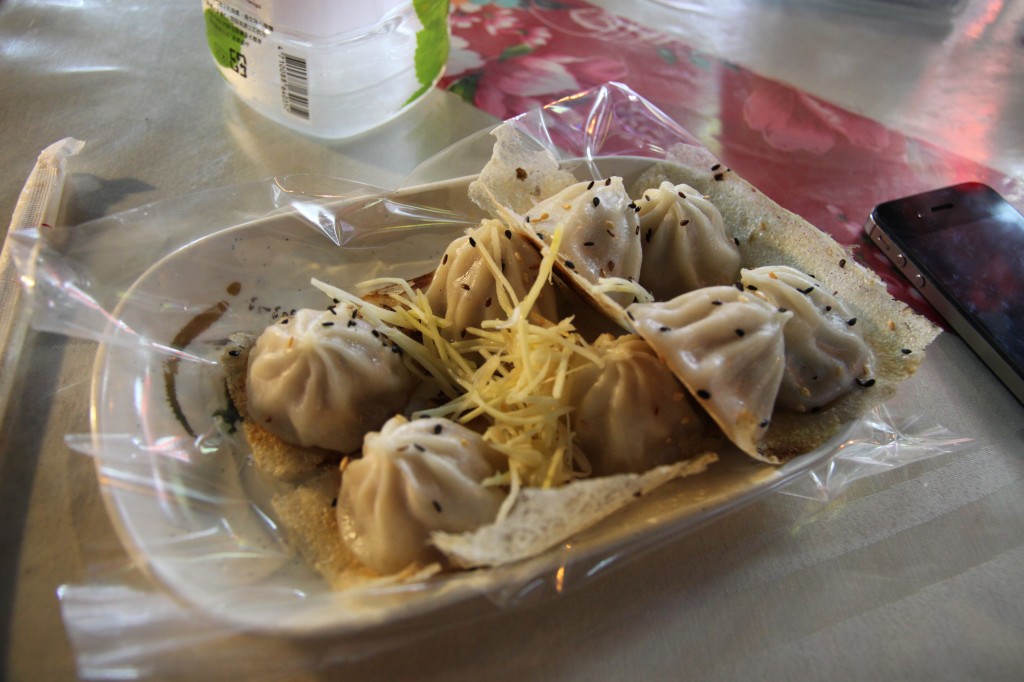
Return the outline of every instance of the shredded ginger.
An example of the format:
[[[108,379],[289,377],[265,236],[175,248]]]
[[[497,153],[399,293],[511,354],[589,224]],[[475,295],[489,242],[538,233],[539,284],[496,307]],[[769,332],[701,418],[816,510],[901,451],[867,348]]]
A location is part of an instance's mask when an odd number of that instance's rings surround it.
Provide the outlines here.
[[[552,270],[564,232],[559,225],[553,233],[551,247],[545,250],[535,281],[523,300],[518,300],[511,284],[503,274],[492,253],[480,248],[480,254],[498,285],[499,300],[507,319],[483,322],[481,329],[469,328],[465,339],[450,343],[440,332],[447,322],[433,313],[425,295],[399,279],[381,279],[361,284],[372,288],[391,284],[390,308],[381,307],[315,279],[312,283],[328,295],[356,305],[361,315],[420,365],[450,399],[446,404],[414,413],[413,417],[446,417],[463,424],[484,420],[483,438],[508,458],[510,468],[486,481],[492,485],[508,485],[512,491],[503,511],[510,507],[520,486],[549,487],[569,482],[578,472],[586,473],[587,463],[572,447],[571,412],[567,382],[574,366],[603,362],[572,325],[572,317],[553,323],[532,310],[544,286],[552,284]]]

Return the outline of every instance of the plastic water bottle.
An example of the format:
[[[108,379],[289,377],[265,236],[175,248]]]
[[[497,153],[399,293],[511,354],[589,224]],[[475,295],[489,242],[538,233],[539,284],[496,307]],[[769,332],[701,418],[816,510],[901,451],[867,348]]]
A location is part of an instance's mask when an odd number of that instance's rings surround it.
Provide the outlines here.
[[[321,138],[340,138],[355,135],[393,118],[420,100],[442,76],[449,49],[448,0],[202,0],[207,38],[214,61],[233,90],[243,101],[269,118],[291,128]]]

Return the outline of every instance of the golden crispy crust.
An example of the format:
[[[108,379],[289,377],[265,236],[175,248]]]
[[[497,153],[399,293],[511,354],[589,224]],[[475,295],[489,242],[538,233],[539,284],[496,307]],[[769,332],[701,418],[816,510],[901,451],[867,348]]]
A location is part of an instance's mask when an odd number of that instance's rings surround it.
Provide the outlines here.
[[[333,588],[339,589],[347,586],[363,574],[358,562],[341,541],[335,510],[340,483],[340,473],[337,467],[330,467],[295,487],[273,498],[272,503],[274,510],[286,531],[290,541],[303,558],[326,578]]]

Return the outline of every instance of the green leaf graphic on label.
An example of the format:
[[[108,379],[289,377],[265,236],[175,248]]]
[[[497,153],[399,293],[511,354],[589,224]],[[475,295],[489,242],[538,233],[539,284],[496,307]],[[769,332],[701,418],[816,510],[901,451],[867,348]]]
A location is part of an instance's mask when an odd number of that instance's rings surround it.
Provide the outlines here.
[[[422,96],[433,84],[441,73],[447,61],[449,50],[448,16],[449,8],[449,0],[413,0],[414,9],[423,27],[416,35],[417,43],[414,60],[417,79],[421,86],[405,103],[408,104]]]
[[[215,61],[220,65],[226,68],[233,68],[238,62],[241,55],[241,48],[245,38],[244,32],[232,24],[224,14],[211,9],[205,9],[204,14],[208,44]]]

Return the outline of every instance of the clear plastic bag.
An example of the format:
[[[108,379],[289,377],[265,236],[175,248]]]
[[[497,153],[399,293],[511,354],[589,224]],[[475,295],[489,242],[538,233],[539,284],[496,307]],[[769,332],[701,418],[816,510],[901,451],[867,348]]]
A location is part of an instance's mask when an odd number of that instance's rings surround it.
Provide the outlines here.
[[[406,582],[382,580],[358,589],[334,591],[292,551],[267,504],[275,490],[251,469],[243,441],[231,432],[217,357],[229,332],[261,329],[284,310],[321,306],[322,294],[308,285],[312,276],[346,287],[382,274],[409,278],[432,270],[445,243],[484,217],[465,195],[468,181],[490,157],[492,137],[482,130],[421,165],[398,189],[386,191],[351,181],[310,175],[270,179],[175,199],[65,229],[58,242],[44,242],[38,229],[15,234],[15,257],[23,271],[33,271],[32,320],[36,328],[100,343],[93,378],[93,434],[68,434],[67,445],[94,458],[110,514],[135,567],[153,580],[139,580],[136,571],[100,573],[60,591],[64,619],[84,677],[110,678],[144,674],[159,666],[185,667],[237,657],[238,649],[221,650],[216,644],[243,633],[319,638],[318,654],[290,656],[291,664],[308,667],[406,643],[427,631],[555,595],[777,489],[828,501],[859,477],[952,450],[961,442],[937,426],[878,407],[817,451],[772,468],[745,458],[727,459],[702,476],[670,482],[564,544],[532,559],[491,569],[443,574]],[[697,140],[628,88],[609,83],[513,119],[512,124],[581,177],[603,178],[611,171],[634,174],[667,157],[713,159]],[[267,653],[249,643],[250,664],[266,662]],[[190,650],[190,662],[175,661],[175,653]]]

